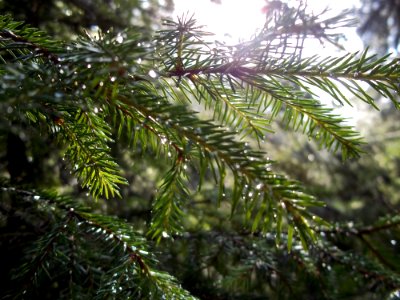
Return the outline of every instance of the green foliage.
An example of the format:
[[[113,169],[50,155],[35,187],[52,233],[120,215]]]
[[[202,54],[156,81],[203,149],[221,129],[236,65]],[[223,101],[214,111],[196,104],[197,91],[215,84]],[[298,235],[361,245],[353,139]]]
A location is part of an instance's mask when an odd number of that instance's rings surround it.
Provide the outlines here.
[[[189,299],[194,298],[170,274],[160,270],[148,238],[162,244],[167,237],[172,244],[197,236],[190,231],[189,217],[197,218],[202,214],[193,207],[196,194],[207,193],[207,185],[214,185],[210,197],[214,205],[205,209],[219,211],[225,219],[230,218],[233,232],[244,231],[243,237],[221,235],[228,244],[206,249],[195,271],[201,276],[201,265],[206,257],[230,261],[230,265],[219,266],[223,279],[210,273],[221,296],[229,286],[241,292],[254,286],[258,288],[254,295],[263,296],[260,291],[282,293],[281,285],[294,286],[297,279],[284,279],[277,285],[270,276],[268,286],[262,286],[262,270],[273,271],[276,276],[284,278],[281,262],[270,256],[291,256],[299,273],[318,279],[321,291],[328,290],[341,281],[328,275],[322,279],[318,267],[324,257],[334,264],[336,274],[340,274],[343,266],[354,265],[356,274],[365,274],[382,281],[384,292],[399,285],[398,267],[386,268],[388,263],[366,259],[356,254],[350,255],[335,247],[331,240],[319,236],[351,234],[368,246],[367,229],[347,229],[343,226],[333,227],[316,213],[325,203],[309,194],[302,184],[274,171],[275,165],[261,147],[273,138],[272,124],[279,123],[288,129],[300,132],[331,152],[341,154],[344,159],[359,157],[363,143],[358,133],[318,98],[317,89],[324,91],[341,104],[351,104],[353,100],[343,90],[377,109],[374,99],[361,82],[388,99],[398,108],[400,69],[399,61],[370,56],[367,51],[336,57],[304,57],[301,50],[304,39],[311,36],[332,43],[337,43],[329,30],[342,21],[347,24],[351,21],[345,16],[320,20],[321,16],[308,16],[303,9],[283,6],[268,13],[264,29],[250,41],[233,46],[208,42],[209,34],[197,25],[193,17],[184,16],[177,21],[165,21],[163,29],[152,36],[135,27],[119,32],[87,34],[71,42],[59,42],[35,29],[14,21],[8,16],[0,17],[0,106],[6,113],[0,120],[2,131],[8,134],[18,126],[29,134],[35,132],[48,134],[60,144],[59,156],[68,161],[70,172],[94,199],[124,197],[128,180],[119,149],[153,155],[157,161],[166,166],[154,196],[149,224],[139,229],[122,220],[94,212],[97,208],[81,208],[77,201],[50,194],[43,194],[18,186],[18,177],[3,183],[3,192],[13,202],[15,198],[34,208],[33,217],[47,212],[49,221],[40,238],[32,242],[24,263],[13,272],[23,289],[8,292],[8,296],[36,295],[35,288],[51,281],[63,285],[54,287],[70,298],[129,299]],[[389,221],[373,227],[372,232],[396,226],[396,217],[389,216]],[[235,248],[237,242],[244,250],[221,253]],[[308,290],[303,285],[289,294]],[[25,212],[24,218],[29,219],[32,212]],[[219,238],[218,234],[205,241]],[[322,291],[321,297],[329,297]]]
[[[10,291],[8,296],[17,297],[34,297],[39,294],[31,287],[49,282],[60,284],[68,297],[82,297],[84,292],[86,298],[99,299],[136,299],[141,298],[158,299],[164,297],[168,299],[194,299],[185,291],[180,288],[173,277],[154,268],[156,261],[146,241],[140,234],[135,232],[134,228],[122,220],[112,217],[92,213],[74,200],[58,196],[53,193],[47,193],[11,188],[7,182],[2,182],[3,196],[22,196],[24,202],[31,204],[35,209],[25,215],[25,217],[32,217],[45,208],[53,217],[45,234],[31,245],[31,251],[27,256],[29,260],[14,271],[14,280],[19,283],[18,290]],[[101,258],[91,252],[99,247],[103,251]],[[55,274],[55,267],[62,265],[62,272]],[[64,287],[63,281],[68,282]]]

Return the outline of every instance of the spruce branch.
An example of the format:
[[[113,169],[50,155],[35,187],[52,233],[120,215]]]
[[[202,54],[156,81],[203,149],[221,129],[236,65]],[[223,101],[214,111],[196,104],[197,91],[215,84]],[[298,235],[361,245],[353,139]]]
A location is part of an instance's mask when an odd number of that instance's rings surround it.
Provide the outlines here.
[[[3,46],[1,50],[6,49],[11,55],[13,51],[24,50],[29,49],[33,56],[24,56],[23,58],[24,60],[32,58],[36,58],[42,56],[44,56],[55,64],[59,63],[59,58],[55,54],[51,52],[46,48],[31,41],[24,37],[17,35],[8,29],[2,29],[0,33],[1,39],[2,44],[7,44],[7,46]],[[15,58],[16,56],[14,53],[13,55]],[[0,20],[0,22],[3,21],[5,20]]]
[[[110,149],[106,143],[112,142],[110,135],[110,129],[106,123],[92,112],[79,112],[69,117],[71,118],[64,118],[60,126],[64,139],[70,142],[65,155],[70,159],[78,178],[82,183],[82,187],[87,187],[92,195],[96,198],[102,194],[107,198],[117,196],[121,197],[118,188],[118,184],[127,184],[126,180],[120,174],[121,172],[119,166],[115,163],[110,155]]]
[[[187,183],[184,177],[185,168],[187,168],[182,157],[178,157],[175,163],[169,171],[165,175],[159,191],[158,190],[157,197],[153,204],[152,219],[150,229],[148,235],[152,238],[160,241],[161,237],[169,236],[170,234],[183,231],[180,223],[183,217],[182,202],[186,202],[189,197],[189,193],[187,187],[186,188]]]
[[[111,259],[112,263],[109,267],[109,262],[105,263],[100,270],[104,267],[102,284],[98,287],[96,298],[103,299],[107,296],[115,295],[126,298],[135,296],[155,299],[163,296],[168,298],[185,299],[195,299],[185,290],[181,288],[174,277],[165,272],[157,270],[155,266],[157,262],[146,240],[133,230],[132,226],[120,219],[92,213],[79,205],[73,200],[56,194],[13,187],[4,181],[1,185],[2,191],[22,197],[23,201],[36,204],[39,211],[51,207],[48,211],[54,213],[55,224],[52,230],[48,231],[34,243],[32,250],[32,259],[15,271],[16,276],[14,280],[21,280],[26,283],[20,293],[23,294],[36,285],[44,272],[50,278],[54,278],[57,274],[52,273],[55,263],[65,263],[69,266],[74,254],[66,251],[65,243],[70,244],[72,238],[76,246],[84,248],[94,243],[101,247],[105,257],[112,254],[117,257]],[[91,260],[89,253],[92,249],[87,253],[81,250],[81,255],[87,255],[88,265],[97,263]],[[81,273],[82,269],[73,267],[69,271]],[[75,284],[84,286],[84,282],[76,282]]]
[[[344,158],[358,156],[361,151],[359,147],[362,143],[358,133],[348,126],[344,125],[344,120],[335,114],[333,109],[323,106],[319,100],[310,97],[317,97],[312,88],[319,88],[341,103],[351,103],[341,90],[343,87],[357,97],[375,107],[373,99],[357,81],[365,82],[382,95],[391,99],[397,107],[398,103],[394,95],[398,90],[399,68],[396,61],[385,62],[388,56],[377,59],[373,56],[368,56],[366,51],[359,57],[355,54],[350,54],[337,58],[330,57],[323,59],[317,57],[303,58],[295,53],[278,57],[273,53],[260,57],[259,53],[265,47],[260,41],[261,35],[247,43],[246,51],[239,47],[232,53],[228,62],[212,50],[205,54],[211,46],[207,45],[202,48],[192,48],[190,43],[199,38],[188,34],[182,39],[182,30],[176,29],[175,37],[180,37],[180,45],[175,48],[168,43],[174,36],[172,30],[167,34],[161,31],[159,39],[162,43],[156,48],[167,56],[176,51],[173,59],[164,61],[165,70],[160,73],[166,76],[178,78],[177,87],[184,86],[181,90],[192,91],[191,85],[197,88],[197,101],[205,100],[205,107],[212,107],[221,121],[227,124],[232,124],[232,119],[239,119],[237,124],[242,125],[239,133],[251,127],[258,137],[263,136],[262,131],[267,132],[266,127],[254,128],[254,120],[268,120],[264,114],[255,114],[251,111],[240,111],[233,109],[233,118],[227,108],[221,110],[221,101],[227,100],[224,104],[231,109],[235,107],[235,99],[231,96],[238,91],[260,89],[263,93],[247,99],[249,110],[257,103],[257,109],[263,111],[269,106],[272,113],[272,120],[282,104],[286,107],[284,119],[288,126],[296,130],[302,128],[307,135],[316,139],[319,144],[334,151],[341,150]],[[180,20],[175,26],[179,28],[193,28],[194,20]],[[191,82],[184,85],[180,84],[183,78],[188,78]],[[246,126],[240,122],[244,119]],[[260,97],[265,100],[260,102]],[[226,77],[226,81],[221,80]]]
[[[6,79],[12,83],[6,92],[19,105],[21,100],[16,91],[17,74],[28,70],[38,78],[23,80],[23,90],[35,85],[38,96],[28,96],[36,110],[37,117],[31,107],[25,107],[33,120],[53,120],[54,133],[64,133],[64,140],[71,139],[67,153],[75,167],[77,175],[94,196],[119,195],[118,184],[126,183],[110,154],[110,148],[112,127],[117,127],[119,137],[125,129],[136,145],[139,140],[142,148],[150,145],[152,150],[169,160],[173,149],[176,161],[184,161],[198,167],[201,181],[209,168],[219,186],[219,199],[224,194],[226,170],[233,176],[234,184],[230,196],[233,215],[239,208],[243,209],[254,231],[261,227],[264,231],[275,225],[279,241],[281,231],[286,227],[291,238],[297,232],[306,248],[307,240],[315,240],[312,224],[326,224],[304,208],[322,204],[305,192],[299,183],[278,175],[270,169],[271,163],[265,154],[237,140],[252,136],[262,142],[271,131],[269,125],[280,114],[288,127],[303,132],[323,146],[334,151],[340,150],[345,158],[359,155],[362,142],[358,134],[328,107],[322,106],[312,89],[316,87],[329,93],[339,101],[349,101],[337,86],[337,82],[373,106],[371,98],[357,81],[368,82],[376,91],[395,99],[390,90],[396,90],[399,72],[396,62],[386,62],[387,57],[375,60],[365,52],[359,57],[348,55],[337,58],[303,58],[300,52],[279,52],[279,43],[286,43],[292,34],[298,38],[312,34],[327,38],[317,23],[309,27],[300,9],[296,11],[285,8],[288,14],[272,14],[269,25],[251,41],[232,47],[218,47],[206,41],[207,33],[191,18],[182,17],[178,22],[166,21],[167,29],[158,32],[154,44],[136,34],[122,33],[123,44],[111,34],[80,38],[64,53],[57,52],[59,65],[47,66],[41,72],[28,64],[11,69],[5,67]],[[173,210],[172,187],[183,187],[178,170],[180,162],[164,176],[164,185],[156,199],[154,224],[158,224],[154,232],[162,233],[159,224],[178,224],[180,205]],[[184,105],[193,99],[214,111],[213,120],[202,120],[197,113]],[[294,23],[285,33],[282,26],[276,33],[268,36],[268,26],[279,24],[294,13],[299,15],[302,23]],[[73,107],[68,109],[55,98],[56,92]],[[32,52],[32,44],[26,42],[25,52]],[[44,41],[40,53],[47,52]],[[110,113],[110,120],[104,120],[105,113]],[[6,33],[5,40],[14,42]],[[100,71],[94,75],[92,67]],[[236,131],[226,131],[229,126]],[[48,60],[54,63],[51,55]],[[40,65],[43,61],[33,63]]]
[[[180,145],[180,149],[185,149],[184,155],[176,159],[180,161],[186,160],[190,164],[197,156],[193,155],[199,151],[206,166],[210,166],[215,172],[216,181],[222,184],[224,180],[224,166],[228,167],[235,178],[235,188],[232,194],[232,213],[236,211],[237,205],[240,199],[257,203],[257,199],[251,197],[257,193],[262,192],[267,200],[272,202],[271,210],[265,213],[270,215],[275,208],[280,206],[282,201],[294,201],[293,209],[301,211],[304,205],[320,205],[319,201],[314,201],[312,197],[303,192],[298,183],[288,180],[282,176],[278,176],[269,169],[270,161],[265,159],[263,153],[248,149],[243,142],[235,142],[235,132],[228,132],[219,128],[210,121],[203,121],[196,118],[195,113],[189,111],[183,106],[172,105],[166,99],[158,97],[156,93],[157,85],[153,85],[144,81],[135,84],[148,92],[135,94],[121,92],[121,96],[116,96],[116,101],[123,102],[126,108],[138,113],[153,127],[164,132],[166,139],[174,144]],[[162,207],[165,211],[155,214],[161,216],[170,214],[168,197],[158,196],[164,201],[157,205],[158,209]],[[305,228],[303,222],[299,222],[295,219],[293,225],[301,225],[305,230],[300,230],[308,237],[313,237],[308,224]],[[170,175],[177,173],[171,172],[165,176],[171,180],[177,177]],[[165,221],[153,219],[153,223],[159,225]],[[263,223],[264,230],[271,226],[270,222]],[[313,222],[311,215],[307,215],[307,219]],[[167,195],[174,195],[169,192],[165,191]],[[158,234],[162,233],[161,229],[157,230]],[[161,126],[165,124],[169,125],[167,127]],[[281,221],[284,214],[282,210]],[[217,170],[213,166],[218,166]],[[200,174],[205,173],[200,170]]]
[[[233,130],[237,130],[241,135],[241,140],[249,135],[257,139],[258,142],[264,141],[266,133],[271,133],[270,122],[268,119],[260,117],[256,109],[249,106],[244,97],[234,85],[233,79],[228,75],[226,79],[222,76],[219,78],[220,82],[215,78],[208,77],[207,79],[197,76],[189,76],[189,82],[182,80],[181,86],[191,90],[192,94],[197,100],[200,103],[204,102],[204,106],[213,107],[213,118],[217,119]],[[217,84],[213,83],[217,80]],[[195,89],[190,86],[193,85]]]

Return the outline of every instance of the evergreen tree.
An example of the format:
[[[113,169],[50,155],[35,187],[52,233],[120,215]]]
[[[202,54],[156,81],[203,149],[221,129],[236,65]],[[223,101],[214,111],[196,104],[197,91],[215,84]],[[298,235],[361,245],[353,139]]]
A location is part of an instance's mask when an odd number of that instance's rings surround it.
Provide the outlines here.
[[[144,21],[133,24],[121,18],[93,18],[87,24],[77,17],[74,29],[88,28],[74,40],[64,32],[60,41],[57,28],[46,23],[46,28],[53,36],[5,15],[0,18],[0,103],[3,113],[0,121],[3,165],[1,171],[1,296],[5,299],[195,299],[251,299],[280,298],[325,299],[350,297],[379,298],[393,296],[400,283],[398,258],[392,253],[381,254],[369,241],[372,235],[390,231],[389,238],[396,244],[400,220],[397,212],[366,224],[334,224],[322,218],[325,203],[311,195],[304,184],[280,174],[266,152],[276,124],[300,133],[344,159],[356,159],[366,147],[360,135],[318,97],[318,91],[323,91],[342,105],[351,105],[354,97],[377,109],[374,97],[366,90],[365,85],[392,102],[392,106],[399,108],[400,65],[397,60],[368,54],[367,50],[335,57],[305,56],[302,50],[306,38],[316,38],[325,43],[338,44],[337,28],[353,24],[351,16],[344,13],[336,17],[308,14],[304,6],[292,7],[278,1],[271,1],[267,7],[265,27],[249,41],[233,45],[210,42],[209,35],[190,15],[180,17],[177,21],[166,20],[155,33]],[[96,1],[71,1],[75,7],[61,1],[63,10],[78,17],[84,3],[96,8]],[[129,1],[108,1],[109,8],[127,5]],[[100,20],[99,31],[93,33],[93,20]],[[1,2],[5,10],[16,11],[12,8]],[[55,10],[60,3],[49,1]],[[99,7],[93,13],[106,12]]]

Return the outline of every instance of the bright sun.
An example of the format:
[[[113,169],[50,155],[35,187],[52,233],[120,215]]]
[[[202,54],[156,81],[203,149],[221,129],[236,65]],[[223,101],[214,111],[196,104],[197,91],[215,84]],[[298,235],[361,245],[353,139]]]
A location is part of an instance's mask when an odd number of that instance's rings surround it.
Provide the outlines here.
[[[238,40],[249,39],[255,32],[257,28],[262,28],[265,18],[262,13],[262,8],[265,2],[262,0],[249,0],[245,3],[244,1],[228,0],[222,0],[220,5],[209,0],[175,0],[175,15],[179,16],[189,12],[189,14],[194,13],[195,18],[199,24],[206,26],[206,30],[212,32],[216,35],[216,39],[226,41],[232,41],[237,42]]]

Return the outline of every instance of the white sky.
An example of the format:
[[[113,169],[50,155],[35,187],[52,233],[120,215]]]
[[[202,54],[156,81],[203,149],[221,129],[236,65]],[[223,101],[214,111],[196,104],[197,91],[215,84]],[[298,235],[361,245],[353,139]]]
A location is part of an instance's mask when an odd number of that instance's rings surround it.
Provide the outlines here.
[[[175,16],[181,16],[186,13],[193,14],[199,25],[206,25],[205,29],[216,34],[215,39],[235,43],[241,40],[248,40],[256,31],[256,30],[263,27],[265,18],[261,10],[265,5],[265,0],[221,0],[222,4],[218,4],[214,3],[210,0],[175,0]],[[316,14],[321,12],[324,8],[329,7],[333,13],[359,5],[359,0],[338,0],[334,1],[324,0],[307,0],[308,7]],[[350,42],[345,45],[346,49],[351,52],[359,50],[362,46],[361,41],[355,32],[355,29],[346,29],[345,32]],[[299,0],[291,0],[296,2]],[[324,51],[326,55],[326,48]]]

